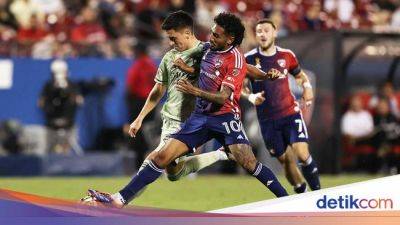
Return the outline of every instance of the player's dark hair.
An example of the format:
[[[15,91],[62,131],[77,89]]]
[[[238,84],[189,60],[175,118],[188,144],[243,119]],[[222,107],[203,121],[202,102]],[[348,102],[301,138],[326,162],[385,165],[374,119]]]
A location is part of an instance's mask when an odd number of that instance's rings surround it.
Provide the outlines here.
[[[225,32],[226,33],[233,36],[234,40],[232,44],[233,46],[237,46],[241,44],[244,37],[244,34],[245,28],[241,21],[238,17],[231,13],[225,12],[219,14],[214,18],[214,22],[219,26],[223,28]]]
[[[258,21],[257,21],[256,25],[263,24],[265,24],[266,23],[271,25],[275,30],[277,29],[275,24],[272,20],[265,18],[263,19],[262,19]]]
[[[172,29],[176,31],[184,28],[188,28],[193,34],[194,27],[193,29],[194,25],[193,19],[190,14],[181,10],[177,11],[169,14],[165,19],[162,25],[162,30],[170,30]]]

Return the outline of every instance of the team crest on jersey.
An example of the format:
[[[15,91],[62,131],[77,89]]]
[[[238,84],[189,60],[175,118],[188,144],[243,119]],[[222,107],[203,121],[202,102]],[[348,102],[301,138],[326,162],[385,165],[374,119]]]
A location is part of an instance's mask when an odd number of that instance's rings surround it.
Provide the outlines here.
[[[239,75],[240,71],[240,70],[236,68],[232,70],[234,71],[231,73],[235,76]]]
[[[284,59],[281,59],[277,60],[277,63],[283,68],[287,67],[286,66],[286,60]]]
[[[215,67],[218,68],[220,68],[222,66],[223,62],[221,59],[217,58],[215,63]]]

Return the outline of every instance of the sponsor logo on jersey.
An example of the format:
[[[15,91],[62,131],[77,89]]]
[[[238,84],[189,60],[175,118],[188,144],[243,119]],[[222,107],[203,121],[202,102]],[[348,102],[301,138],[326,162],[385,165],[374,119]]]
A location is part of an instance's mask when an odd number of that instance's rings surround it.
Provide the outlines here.
[[[261,67],[260,58],[256,57],[255,60],[255,64],[256,68],[261,69]]]
[[[204,75],[212,79],[216,79],[218,77],[214,74],[211,74],[203,70],[201,70],[200,75]]]
[[[233,82],[234,82],[234,78],[232,77],[227,77],[227,80]]]
[[[215,68],[220,68],[222,66],[223,62],[220,58],[217,58],[215,64]]]

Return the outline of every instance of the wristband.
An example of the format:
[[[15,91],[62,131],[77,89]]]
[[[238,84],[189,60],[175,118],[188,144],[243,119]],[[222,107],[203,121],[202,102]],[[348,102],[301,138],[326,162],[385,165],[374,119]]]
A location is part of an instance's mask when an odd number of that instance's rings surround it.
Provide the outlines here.
[[[252,94],[249,94],[248,98],[249,102],[252,102],[250,103],[255,104],[256,98],[257,97],[256,94],[250,93]]]
[[[303,84],[303,88],[308,89],[306,88],[312,89],[312,87],[310,83],[311,82],[306,81],[308,82],[304,82]]]

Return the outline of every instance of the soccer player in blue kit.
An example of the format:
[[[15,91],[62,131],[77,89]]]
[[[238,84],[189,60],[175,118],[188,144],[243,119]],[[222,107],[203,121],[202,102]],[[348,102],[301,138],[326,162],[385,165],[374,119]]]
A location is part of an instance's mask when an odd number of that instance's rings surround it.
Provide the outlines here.
[[[300,162],[302,173],[312,191],[320,189],[319,175],[317,165],[310,155],[308,145],[308,134],[306,126],[301,113],[300,106],[296,101],[289,88],[289,84],[288,75],[290,74],[294,76],[298,84],[303,85],[303,100],[306,106],[310,105],[313,98],[313,94],[312,87],[307,76],[300,67],[297,59],[294,53],[290,50],[281,48],[275,45],[275,40],[277,33],[276,25],[270,20],[264,19],[257,22],[256,27],[256,38],[259,46],[245,54],[247,64],[254,65],[268,74],[273,74],[277,78],[273,80],[255,80],[250,78],[250,82],[253,93],[258,93],[263,92],[265,95],[265,101],[256,106],[257,114],[263,138],[267,148],[272,157],[276,157],[283,166],[285,170],[285,174],[288,180],[294,187],[295,193],[302,193],[306,191],[306,184],[303,179],[297,165],[297,157]],[[249,94],[249,101],[254,102],[254,94]]]
[[[181,130],[172,135],[165,145],[151,157],[149,163],[132,178],[131,182],[118,192],[120,197],[112,197],[108,194],[92,190],[92,197],[96,202],[108,203],[118,207],[128,204],[144,187],[158,179],[167,165],[179,157],[188,153],[210,140],[215,139],[232,153],[236,161],[247,171],[261,182],[278,197],[287,196],[288,194],[270,169],[256,160],[240,120],[241,114],[239,103],[243,81],[246,75],[246,65],[244,56],[237,48],[243,40],[245,28],[238,17],[229,13],[222,13],[214,18],[215,25],[212,29],[209,47],[205,52],[200,65],[200,74],[198,87],[193,86],[189,81],[182,79],[177,82],[176,88],[184,93],[196,96],[196,106],[194,111],[182,126]]]

